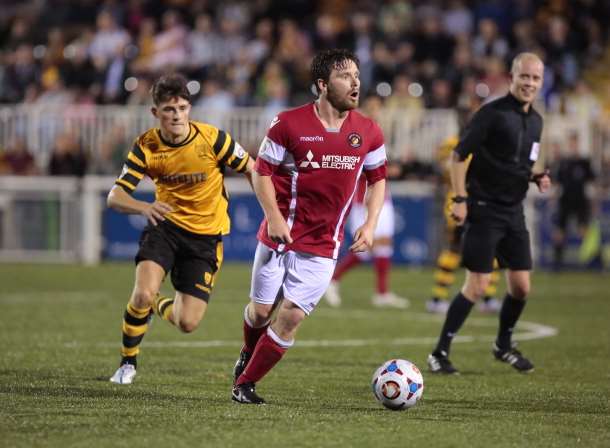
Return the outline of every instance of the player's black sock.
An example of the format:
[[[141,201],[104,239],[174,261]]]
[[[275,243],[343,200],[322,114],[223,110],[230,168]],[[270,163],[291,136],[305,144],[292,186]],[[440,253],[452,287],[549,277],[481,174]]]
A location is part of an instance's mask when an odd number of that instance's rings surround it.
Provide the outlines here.
[[[496,342],[497,346],[502,350],[509,350],[511,347],[511,339],[513,330],[526,304],[526,299],[517,299],[506,293],[499,316],[500,322],[498,336]]]
[[[449,306],[446,317],[437,346],[433,354],[439,354],[442,352],[449,353],[449,349],[453,338],[466,319],[474,304],[463,296],[461,292],[459,292]]]
[[[149,316],[152,307],[140,308],[136,308],[128,302],[124,315],[122,327],[122,346],[121,353],[122,359],[121,364],[128,363],[136,365],[136,357],[139,352],[139,346],[148,328]]]
[[[129,364],[133,365],[136,369],[137,367],[137,357],[135,356],[123,356],[121,359],[120,365]]]

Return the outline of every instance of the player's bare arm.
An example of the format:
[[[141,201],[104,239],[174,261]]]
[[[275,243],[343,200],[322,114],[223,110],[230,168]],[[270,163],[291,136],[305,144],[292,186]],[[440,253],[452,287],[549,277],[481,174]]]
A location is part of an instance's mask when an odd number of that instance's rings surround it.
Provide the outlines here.
[[[465,199],[467,195],[466,190],[466,175],[468,167],[467,160],[461,160],[459,154],[453,151],[451,158],[450,167],[449,165],[452,188],[455,194],[453,205],[452,203],[451,215],[458,225],[464,224],[467,214],[467,207]]]
[[[290,235],[290,230],[277,205],[275,189],[270,176],[263,176],[254,171],[252,172],[252,182],[254,190],[258,200],[262,207],[268,222],[268,231],[269,237],[272,241],[280,243],[292,243],[293,241]]]
[[[385,196],[386,181],[383,179],[368,187],[369,191],[367,199],[367,219],[363,225],[355,232],[353,244],[348,248],[353,252],[362,252],[370,249],[373,244],[374,234],[383,204]]]
[[[122,213],[131,214],[140,214],[146,217],[151,224],[156,225],[161,221],[165,221],[165,215],[173,210],[171,206],[165,202],[157,201],[150,203],[145,201],[141,201],[134,198],[118,186],[114,186],[110,191],[107,198],[107,206]]]
[[[252,176],[253,175],[255,163],[250,159],[249,159],[246,165],[246,169],[243,173],[248,181],[253,191],[254,191],[254,188]]]

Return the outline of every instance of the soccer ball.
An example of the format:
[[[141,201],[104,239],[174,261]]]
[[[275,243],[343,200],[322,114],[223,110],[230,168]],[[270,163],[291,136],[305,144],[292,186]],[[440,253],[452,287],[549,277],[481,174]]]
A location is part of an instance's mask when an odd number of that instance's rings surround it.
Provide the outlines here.
[[[372,386],[373,392],[377,400],[385,407],[394,410],[403,410],[413,407],[422,397],[424,388],[423,377],[420,371],[416,365],[409,361],[401,359],[392,359],[381,365],[375,372],[372,378]]]

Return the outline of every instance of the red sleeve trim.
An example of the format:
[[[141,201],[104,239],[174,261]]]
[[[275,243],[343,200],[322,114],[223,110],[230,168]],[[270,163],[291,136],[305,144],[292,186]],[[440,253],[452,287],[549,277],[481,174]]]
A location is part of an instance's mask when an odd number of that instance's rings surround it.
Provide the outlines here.
[[[364,173],[366,177],[368,185],[371,185],[381,180],[386,179],[386,166],[385,164],[371,170],[365,170]]]

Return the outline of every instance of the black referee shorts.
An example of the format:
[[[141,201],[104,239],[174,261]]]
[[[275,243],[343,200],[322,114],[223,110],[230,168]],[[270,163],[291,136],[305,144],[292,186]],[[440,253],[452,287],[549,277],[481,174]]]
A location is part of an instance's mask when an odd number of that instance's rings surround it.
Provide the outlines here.
[[[136,264],[145,260],[153,261],[162,266],[166,274],[171,273],[171,283],[177,291],[194,296],[208,302],[214,284],[215,276],[222,264],[223,250],[221,235],[201,235],[190,232],[165,219],[156,226],[149,224],[140,236],[139,249],[135,259]]]
[[[511,270],[532,270],[532,260],[529,233],[525,224],[525,219],[522,206],[514,207],[504,207],[478,200],[473,200],[468,202],[468,211],[462,243],[462,263],[469,271],[477,273],[489,273],[493,272],[494,258],[497,258],[501,268],[507,268]]]

